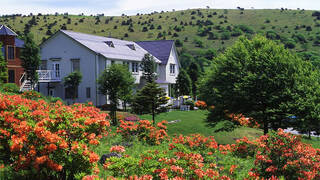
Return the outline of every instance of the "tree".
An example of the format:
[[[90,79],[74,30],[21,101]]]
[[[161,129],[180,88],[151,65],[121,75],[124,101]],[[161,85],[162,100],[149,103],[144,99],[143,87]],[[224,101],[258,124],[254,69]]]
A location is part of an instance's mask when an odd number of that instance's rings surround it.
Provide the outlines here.
[[[252,40],[242,37],[231,47],[226,50],[225,53],[217,57],[211,69],[211,72],[206,75],[200,86],[200,98],[205,99],[208,105],[215,105],[215,111],[221,111],[228,110],[229,112],[238,114],[241,113],[247,117],[251,117],[263,125],[264,133],[267,134],[269,125],[275,129],[281,127],[282,121],[292,113],[292,107],[295,102],[294,98],[296,87],[296,83],[299,83],[296,77],[305,78],[301,70],[303,65],[303,61],[290,51],[284,48],[284,46],[260,36],[256,36]]]
[[[311,139],[311,131],[316,131],[319,135],[320,131],[320,78],[319,80],[320,74],[318,70],[312,70],[315,68],[310,63],[306,63],[303,67],[303,72],[305,76],[298,77],[299,82],[301,83],[297,83],[297,89],[295,97],[294,110],[295,114],[295,118],[291,118],[290,120],[293,121],[293,128],[303,133],[308,133],[309,138]]]
[[[141,62],[140,67],[143,73],[143,76],[147,79],[145,80],[149,83],[153,82],[156,78],[157,63],[155,61],[154,57],[148,53],[146,54],[145,54]]]
[[[167,103],[166,93],[164,91],[157,83],[153,82],[149,83],[148,83],[139,91],[138,91],[133,100],[133,110],[138,113],[140,114],[145,113],[151,113],[152,115],[153,125],[155,125],[155,115],[159,113],[160,111],[160,106]]]
[[[200,75],[200,68],[198,64],[194,61],[193,60],[190,64],[190,65],[187,71],[190,77],[192,84],[192,92],[194,99],[195,100],[196,100],[197,90],[197,82]]]
[[[68,90],[68,93],[72,93],[71,96],[73,100],[74,104],[76,99],[78,95],[78,87],[80,84],[82,80],[82,76],[81,72],[77,71],[75,71],[66,76],[65,76],[63,81],[64,85]]]
[[[6,82],[7,82],[8,76],[7,62],[4,57],[1,50],[0,51],[0,85]],[[0,42],[0,49],[2,49],[2,45]]]
[[[180,71],[177,77],[176,82],[175,90],[178,96],[188,95],[192,92],[191,81],[191,80],[189,76],[185,70],[184,69],[180,69]]]
[[[128,67],[121,64],[113,64],[105,70],[104,71],[101,75],[98,80],[99,87],[99,91],[107,97],[105,98],[109,98],[111,106],[111,110],[110,114],[113,122],[113,125],[117,125],[118,123],[116,115],[117,107],[119,99],[121,99],[125,100],[127,94],[125,94],[130,92],[129,88],[131,88],[134,84],[135,80],[130,71],[129,73]]]
[[[36,71],[40,65],[40,50],[39,48],[33,40],[33,35],[31,34],[27,34],[24,38],[24,48],[22,49],[20,57],[22,61],[22,67],[24,68],[27,75],[27,80],[30,80],[32,89],[33,89],[34,85],[38,80],[38,75]]]

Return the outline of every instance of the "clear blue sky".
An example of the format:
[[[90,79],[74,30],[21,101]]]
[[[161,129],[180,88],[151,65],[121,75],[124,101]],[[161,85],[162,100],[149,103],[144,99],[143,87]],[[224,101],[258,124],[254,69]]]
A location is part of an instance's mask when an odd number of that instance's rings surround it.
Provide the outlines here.
[[[44,14],[57,12],[62,13],[67,12],[70,14],[77,14],[84,13],[88,15],[93,14],[103,13],[106,15],[112,15],[114,16],[123,14],[132,15],[139,13],[149,13],[155,11],[170,11],[173,9],[179,10],[191,8],[204,8],[208,5],[210,8],[229,9],[233,9],[239,6],[248,9],[254,8],[255,9],[274,9],[282,7],[292,9],[307,9],[320,10],[320,0],[1,0],[1,7],[0,14],[29,14],[30,12],[35,13],[44,13]]]

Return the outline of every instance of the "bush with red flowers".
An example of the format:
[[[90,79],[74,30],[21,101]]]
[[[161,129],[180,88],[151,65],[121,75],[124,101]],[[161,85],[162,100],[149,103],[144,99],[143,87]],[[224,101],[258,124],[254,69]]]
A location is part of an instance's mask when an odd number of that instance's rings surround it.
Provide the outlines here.
[[[198,100],[197,102],[196,100],[195,106],[199,108],[200,109],[206,109],[207,107],[207,106],[206,102]]]
[[[22,173],[25,178],[38,179],[55,179],[72,178],[79,174],[87,174],[92,173],[94,168],[97,168],[97,163],[99,156],[93,152],[92,147],[99,144],[99,139],[108,132],[109,122],[107,118],[107,114],[102,113],[94,107],[81,104],[76,104],[72,106],[65,106],[60,102],[49,104],[41,99],[37,101],[23,98],[23,96],[28,96],[37,97],[37,93],[29,92],[22,95],[6,95],[0,94],[0,163],[13,168],[17,174]]]

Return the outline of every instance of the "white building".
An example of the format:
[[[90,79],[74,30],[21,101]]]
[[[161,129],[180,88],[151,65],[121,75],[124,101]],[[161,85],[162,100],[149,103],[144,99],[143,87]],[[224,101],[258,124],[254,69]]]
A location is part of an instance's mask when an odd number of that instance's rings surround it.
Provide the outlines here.
[[[136,80],[137,89],[143,86],[142,76],[142,72],[139,67],[139,64],[146,53],[149,53],[154,56],[156,62],[159,63],[158,70],[158,77],[157,81],[167,94],[171,95],[170,89],[175,82],[178,74],[180,65],[174,44],[174,41],[169,40],[137,42],[127,41],[111,38],[104,37],[69,31],[60,30],[41,45],[41,59],[42,61],[39,72],[39,89],[42,94],[59,97],[68,102],[72,101],[67,89],[63,86],[63,78],[72,72],[77,70],[81,72],[83,76],[82,81],[78,89],[78,97],[75,101],[82,103],[90,101],[98,106],[106,104],[106,97],[98,92],[97,79],[106,68],[113,63],[121,63],[129,65],[129,68]]]

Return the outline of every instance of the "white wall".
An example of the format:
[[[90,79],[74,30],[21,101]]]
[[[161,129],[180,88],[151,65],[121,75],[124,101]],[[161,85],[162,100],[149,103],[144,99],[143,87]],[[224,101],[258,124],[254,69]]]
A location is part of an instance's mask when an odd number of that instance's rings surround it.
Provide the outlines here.
[[[87,49],[87,48],[76,42],[61,32],[58,32],[55,36],[50,39],[41,46],[41,60],[47,60],[47,69],[51,70],[53,61],[49,59],[56,58],[61,58],[60,62],[60,76],[62,80],[66,76],[71,73],[71,59],[80,59],[80,70],[83,76],[82,81],[79,86],[78,91],[78,98],[76,101],[82,103],[90,101],[96,104],[96,99],[95,94],[96,90],[95,69],[96,62],[95,60],[96,56],[95,53]],[[65,89],[63,86],[63,80],[59,83],[49,83],[53,86],[55,86],[54,91],[55,96],[64,99],[65,95]],[[47,96],[47,83],[41,83],[40,91]],[[87,86],[91,88],[91,98],[86,98],[86,90]],[[70,102],[72,100],[67,100]]]
[[[176,77],[178,76],[179,72],[179,64],[177,55],[173,47],[172,49],[166,66],[166,81],[172,84],[175,84],[176,82]],[[175,74],[173,75],[170,74],[170,64],[175,64]]]

